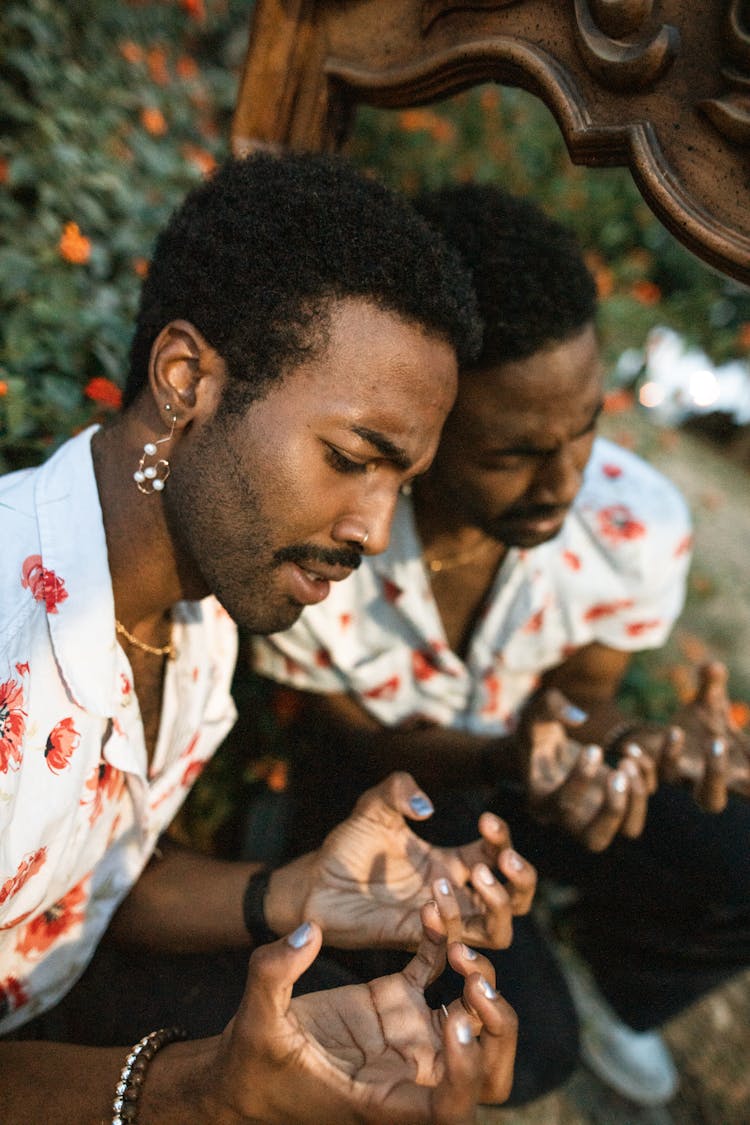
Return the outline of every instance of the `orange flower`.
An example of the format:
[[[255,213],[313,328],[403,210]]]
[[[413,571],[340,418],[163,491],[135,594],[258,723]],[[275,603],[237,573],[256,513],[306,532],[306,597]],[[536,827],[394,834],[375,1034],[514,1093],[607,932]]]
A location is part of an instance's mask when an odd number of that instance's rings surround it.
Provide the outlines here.
[[[192,18],[199,21],[204,20],[206,15],[204,0],[181,0],[184,11]]]
[[[595,253],[590,253],[586,255],[586,263],[595,280],[598,298],[603,301],[610,296],[614,290],[615,284],[614,273],[599,254]]]
[[[646,306],[652,306],[658,304],[662,296],[660,288],[654,283],[644,279],[634,283],[630,291],[635,300]]]
[[[288,785],[288,768],[287,763],[281,760],[276,760],[273,763],[266,777],[266,786],[273,792],[282,792],[286,790]]]
[[[133,258],[133,269],[137,276],[144,279],[148,276],[149,268],[149,264],[148,259],[142,257]]]
[[[622,388],[609,391],[605,395],[603,405],[603,410],[605,414],[616,414],[626,412],[633,406],[634,400],[632,393]]]
[[[750,721],[750,706],[746,703],[742,701],[734,701],[730,703],[730,719],[735,726],[741,729],[747,726]]]
[[[143,61],[144,53],[142,47],[132,40],[125,40],[118,43],[118,48],[121,55],[126,61],[132,64],[136,64]]]
[[[427,131],[437,142],[444,142],[452,140],[455,135],[455,127],[451,122],[439,116],[431,110],[423,109],[410,109],[399,114],[399,122],[402,128],[408,132]]]
[[[9,163],[7,159],[3,157],[0,157],[0,184],[4,184],[7,182],[9,173]]]
[[[122,392],[120,388],[107,378],[100,376],[91,379],[84,390],[84,394],[93,401],[110,408],[119,409],[122,402]]]
[[[184,80],[189,80],[197,77],[199,73],[199,69],[198,64],[192,56],[188,55],[183,55],[177,60],[176,67],[176,71],[179,77]]]
[[[199,170],[203,176],[210,176],[216,168],[217,162],[213,155],[208,151],[198,146],[190,144],[186,144],[182,146],[182,155]]]
[[[141,112],[140,117],[143,126],[152,136],[163,136],[168,130],[168,126],[165,118],[161,110],[155,107],[144,107]]]
[[[488,85],[481,91],[480,98],[480,105],[485,112],[491,112],[497,110],[500,104],[500,94],[496,86]]]
[[[8,392],[8,384],[5,380],[0,380],[0,397],[4,397]]]
[[[147,56],[147,63],[150,76],[153,82],[157,85],[163,86],[168,84],[170,78],[167,61],[167,54],[163,47],[157,46],[149,50]]]
[[[740,347],[750,350],[750,322],[744,322],[739,327],[737,340]]]
[[[82,234],[77,223],[68,221],[65,226],[58,245],[59,253],[63,259],[73,264],[85,264],[89,260],[91,252],[91,241]]]

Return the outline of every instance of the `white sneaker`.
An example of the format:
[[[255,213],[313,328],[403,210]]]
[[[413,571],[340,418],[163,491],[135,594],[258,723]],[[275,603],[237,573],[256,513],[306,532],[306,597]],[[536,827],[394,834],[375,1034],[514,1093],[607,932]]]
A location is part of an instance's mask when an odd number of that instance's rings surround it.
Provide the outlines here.
[[[570,947],[557,945],[556,949],[580,1022],[580,1051],[582,1060],[600,1079],[624,1097],[641,1106],[660,1106],[668,1102],[677,1092],[679,1077],[670,1053],[661,1035],[654,1031],[636,1032],[623,1023],[600,993],[590,972]]]

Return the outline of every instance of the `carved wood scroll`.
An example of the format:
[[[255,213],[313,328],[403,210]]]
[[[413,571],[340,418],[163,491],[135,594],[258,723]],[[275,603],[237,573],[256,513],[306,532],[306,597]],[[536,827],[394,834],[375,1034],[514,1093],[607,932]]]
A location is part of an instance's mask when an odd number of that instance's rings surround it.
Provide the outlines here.
[[[746,284],[750,282],[750,0],[515,0],[257,0],[233,130],[234,151],[243,152],[266,142],[307,150],[336,149],[344,141],[358,103],[396,108],[434,101],[486,80],[519,86],[541,98],[555,115],[574,162],[591,165],[628,165],[645,199],[668,228],[700,257]]]

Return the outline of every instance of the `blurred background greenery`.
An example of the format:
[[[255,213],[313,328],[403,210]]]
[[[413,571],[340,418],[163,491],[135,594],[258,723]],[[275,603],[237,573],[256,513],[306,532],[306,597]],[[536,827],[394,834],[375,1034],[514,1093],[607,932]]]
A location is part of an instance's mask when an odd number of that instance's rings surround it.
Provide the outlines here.
[[[155,236],[182,195],[228,153],[230,124],[253,6],[250,0],[86,0],[65,5],[56,0],[4,0],[0,32],[0,472],[39,462],[68,435],[118,409],[137,296]],[[604,353],[611,363],[627,346],[642,346],[653,325],[673,326],[718,362],[750,354],[750,292],[702,264],[670,236],[652,214],[624,169],[586,169],[572,165],[553,117],[540,102],[521,91],[486,85],[439,104],[393,112],[360,109],[348,151],[360,167],[408,193],[454,180],[495,181],[533,198],[577,230],[600,289]],[[245,710],[265,717],[234,741],[255,746],[238,775],[236,761],[219,756],[191,800],[187,815],[193,833],[212,841],[249,792],[284,790],[284,698],[269,709],[262,689],[251,680],[237,685]],[[674,695],[667,681],[654,679],[648,665],[635,667],[629,688],[634,705],[656,715],[669,706]],[[634,409],[622,392],[611,397],[612,410]]]

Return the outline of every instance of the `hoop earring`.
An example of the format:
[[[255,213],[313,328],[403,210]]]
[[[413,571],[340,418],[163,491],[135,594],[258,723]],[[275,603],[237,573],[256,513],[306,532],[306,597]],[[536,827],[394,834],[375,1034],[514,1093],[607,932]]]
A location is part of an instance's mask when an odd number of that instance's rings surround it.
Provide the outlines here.
[[[147,459],[156,456],[158,446],[171,440],[173,436],[177,418],[172,414],[170,432],[154,442],[146,442],[136,470],[133,474],[133,478],[139,491],[146,495],[162,491],[170,474],[170,468],[169,461],[165,458],[159,458],[152,464],[147,464]],[[171,413],[171,404],[166,404],[164,408],[166,412]]]

